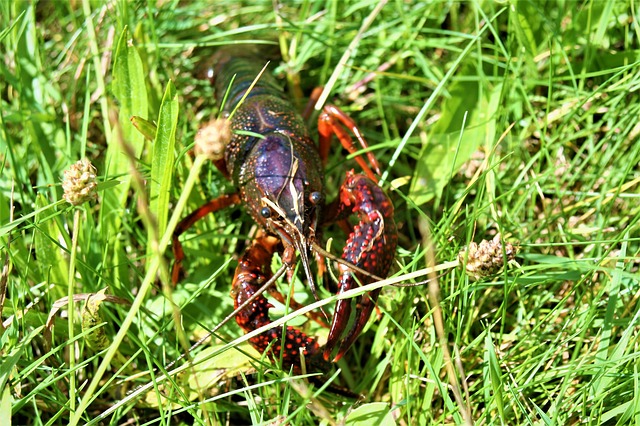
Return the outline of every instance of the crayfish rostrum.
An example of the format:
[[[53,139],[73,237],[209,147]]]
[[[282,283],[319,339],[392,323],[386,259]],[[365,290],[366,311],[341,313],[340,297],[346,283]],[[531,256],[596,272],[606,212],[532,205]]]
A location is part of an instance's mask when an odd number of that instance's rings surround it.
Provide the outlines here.
[[[227,98],[221,113],[227,116],[235,110],[230,120],[232,135],[222,158],[215,165],[232,181],[239,192],[214,199],[184,219],[177,228],[173,243],[175,259],[173,279],[178,280],[180,265],[184,257],[178,236],[202,216],[233,204],[242,204],[262,229],[241,259],[236,269],[231,292],[236,309],[251,297],[256,298],[236,314],[236,321],[246,333],[271,323],[268,312],[271,305],[263,295],[255,296],[259,288],[273,276],[270,267],[273,254],[278,252],[289,271],[293,271],[299,257],[314,296],[316,292],[310,262],[321,236],[322,227],[335,221],[347,225],[349,216],[356,215],[358,222],[352,229],[342,253],[343,262],[339,266],[339,293],[387,276],[396,250],[397,234],[391,201],[377,184],[378,163],[371,153],[367,154],[369,164],[361,157],[355,157],[365,174],[349,171],[335,201],[327,204],[325,195],[323,165],[326,161],[332,136],[336,136],[351,154],[357,151],[347,130],[351,131],[364,149],[368,146],[353,121],[335,106],[325,106],[318,120],[319,144],[313,141],[304,121],[272,76],[265,72],[251,88],[264,63],[251,54],[240,55],[225,48],[214,55],[211,78],[218,99]],[[336,305],[326,345],[322,349],[315,339],[292,327],[275,327],[251,339],[251,344],[263,354],[266,350],[272,359],[282,358],[284,368],[300,369],[301,351],[308,367],[325,368],[329,360],[335,362],[341,358],[362,331],[374,307],[379,290],[357,297],[354,324],[346,331],[351,316],[352,300],[339,300]],[[340,340],[337,355],[331,355]]]

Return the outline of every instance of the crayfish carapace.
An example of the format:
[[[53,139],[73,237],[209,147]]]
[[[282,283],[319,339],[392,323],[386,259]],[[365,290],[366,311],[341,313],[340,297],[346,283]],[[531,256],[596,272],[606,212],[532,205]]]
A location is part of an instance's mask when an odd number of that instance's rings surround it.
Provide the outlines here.
[[[376,182],[379,169],[376,159],[371,153],[367,154],[369,164],[360,157],[356,158],[365,174],[348,171],[336,201],[327,204],[324,186],[323,165],[326,161],[332,136],[336,135],[346,149],[353,154],[357,150],[346,129],[352,132],[363,148],[368,146],[352,120],[334,106],[325,107],[318,120],[319,144],[314,143],[304,122],[271,75],[264,73],[247,94],[262,66],[257,58],[223,49],[217,52],[213,59],[212,79],[218,99],[227,98],[222,112],[227,116],[235,110],[230,120],[232,136],[224,152],[224,159],[216,162],[221,171],[232,180],[238,190],[236,194],[222,196],[206,204],[183,220],[177,229],[174,238],[174,281],[184,256],[178,237],[191,224],[206,214],[234,204],[242,204],[262,229],[241,259],[236,269],[231,292],[236,309],[252,297],[254,299],[236,314],[236,322],[247,332],[272,323],[267,312],[272,306],[262,294],[256,295],[257,290],[273,276],[270,267],[274,253],[279,252],[284,264],[292,272],[299,258],[313,294],[317,297],[310,265],[323,226],[339,220],[346,224],[349,216],[356,215],[359,221],[352,229],[342,253],[343,262],[339,266],[339,293],[387,276],[395,254],[397,235],[392,203]],[[335,362],[341,358],[364,328],[374,307],[379,290],[355,298],[356,311],[353,325],[346,331],[351,316],[352,300],[338,300],[326,345],[322,349],[315,339],[292,327],[275,327],[251,339],[251,344],[263,354],[266,350],[272,359],[282,358],[284,367],[299,370],[302,351],[307,368],[325,368],[329,360]],[[333,358],[332,353],[340,341],[337,353]]]

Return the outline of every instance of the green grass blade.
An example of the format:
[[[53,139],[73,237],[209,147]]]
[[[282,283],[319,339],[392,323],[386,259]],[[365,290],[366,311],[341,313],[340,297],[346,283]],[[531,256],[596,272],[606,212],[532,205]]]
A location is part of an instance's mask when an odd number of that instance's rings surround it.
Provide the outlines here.
[[[380,402],[376,403],[363,404],[354,410],[345,418],[344,422],[345,426],[365,426],[373,424],[381,426],[395,426],[396,423],[387,403]]]
[[[7,35],[18,25],[22,23],[22,21],[25,17],[26,11],[22,11],[19,16],[16,17],[13,21],[10,26],[0,31],[0,42],[2,42]]]
[[[485,366],[485,378],[490,384],[492,392],[490,397],[487,403],[491,410],[496,409],[503,425],[505,417],[504,396],[504,387],[501,369],[498,361],[493,342],[489,333],[487,333],[485,337],[485,354],[484,358]]]

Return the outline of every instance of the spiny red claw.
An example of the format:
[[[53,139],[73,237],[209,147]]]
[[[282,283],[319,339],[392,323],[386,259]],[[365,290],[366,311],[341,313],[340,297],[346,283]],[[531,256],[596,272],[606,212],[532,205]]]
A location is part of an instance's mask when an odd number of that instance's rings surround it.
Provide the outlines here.
[[[354,228],[348,239],[342,255],[343,259],[379,277],[386,277],[393,261],[397,243],[397,230],[393,215],[393,205],[382,189],[367,176],[356,174],[350,170],[341,188],[338,218],[343,218],[352,213],[358,216],[359,222]],[[355,298],[356,310],[355,322],[340,345],[337,354],[331,361],[337,362],[347,351],[364,328],[374,307],[380,290],[379,289]],[[346,328],[351,315],[352,300],[346,299],[337,302],[327,343],[324,349],[324,358],[327,362]],[[347,266],[340,264],[338,268],[340,273],[339,294],[358,286],[371,283],[375,280],[370,276],[355,272]]]

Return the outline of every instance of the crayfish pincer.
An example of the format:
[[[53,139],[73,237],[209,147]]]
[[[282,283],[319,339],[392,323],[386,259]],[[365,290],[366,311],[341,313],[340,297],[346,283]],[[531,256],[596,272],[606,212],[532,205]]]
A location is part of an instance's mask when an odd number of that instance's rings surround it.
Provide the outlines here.
[[[347,226],[349,217],[354,216],[358,223],[351,227],[338,269],[338,293],[387,277],[396,250],[397,235],[392,202],[377,184],[377,176],[380,172],[376,158],[369,152],[363,157],[355,157],[364,173],[347,172],[336,201],[326,203],[323,167],[326,162],[332,138],[335,134],[345,149],[351,153],[358,151],[349,132],[363,149],[368,145],[354,122],[336,106],[325,106],[318,120],[318,145],[313,141],[304,121],[267,70],[254,82],[265,62],[254,56],[223,49],[214,54],[212,78],[217,99],[226,99],[221,112],[230,119],[231,138],[224,151],[224,158],[215,162],[223,174],[232,180],[238,192],[212,200],[188,216],[179,224],[173,239],[174,263],[173,280],[177,281],[184,256],[178,236],[197,220],[206,214],[234,204],[242,204],[261,228],[251,245],[243,255],[236,269],[231,292],[237,312],[236,321],[246,333],[272,323],[268,311],[272,306],[259,290],[273,275],[270,266],[274,254],[278,253],[291,274],[299,258],[314,297],[317,297],[310,259],[317,257],[323,227],[336,221]],[[379,289],[352,299],[339,300],[336,305],[326,345],[322,348],[314,338],[293,327],[274,327],[250,340],[254,348],[275,360],[282,359],[283,367],[301,371],[302,354],[307,369],[326,369],[329,361],[336,362],[344,355],[364,328],[375,305]],[[352,303],[356,308],[352,327],[346,331],[352,315]]]

